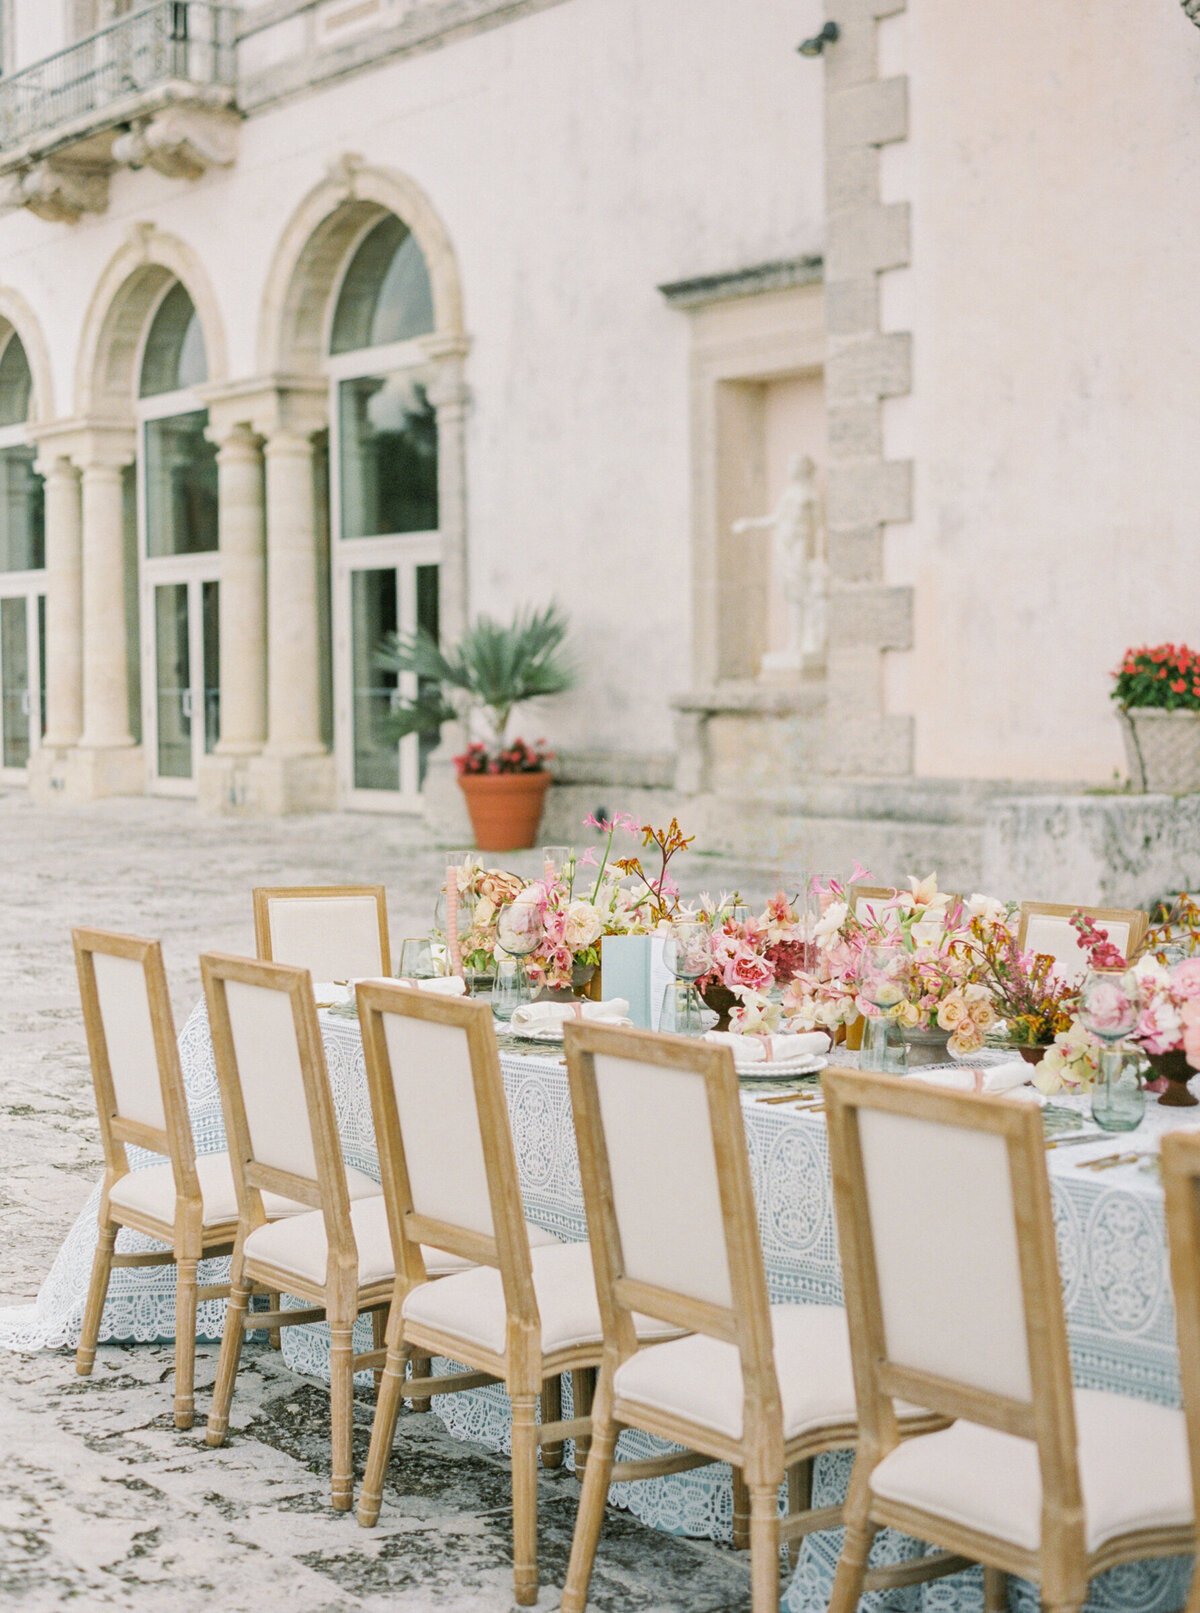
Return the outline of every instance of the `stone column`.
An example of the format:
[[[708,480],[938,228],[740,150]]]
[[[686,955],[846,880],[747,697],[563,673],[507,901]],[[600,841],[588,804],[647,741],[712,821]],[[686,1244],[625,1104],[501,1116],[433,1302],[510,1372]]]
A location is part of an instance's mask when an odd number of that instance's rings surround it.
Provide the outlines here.
[[[262,458],[259,441],[247,426],[235,426],[220,443],[217,456],[218,473],[220,570],[220,738],[216,753],[226,756],[248,756],[261,751],[266,737],[266,566]]]
[[[310,436],[282,429],[270,435],[265,445],[266,468],[268,574],[267,607],[270,628],[268,654],[268,754],[281,758],[324,753],[320,730],[319,651],[313,449]]]
[[[46,705],[47,729],[43,744],[49,749],[70,747],[80,741],[83,725],[82,658],[82,576],[80,482],[77,470],[68,457],[52,456],[39,465],[45,483],[46,591]]]
[[[124,560],[124,511],[121,463],[110,459],[92,459],[82,467],[82,538],[83,708],[84,724],[81,744],[88,749],[125,748],[133,745],[129,722]]]
[[[335,766],[322,741],[320,702],[321,651],[317,581],[317,541],[312,434],[288,421],[277,420],[266,430],[265,459],[267,578],[267,741],[261,755],[251,759],[252,809],[267,814],[330,809],[336,802]]]

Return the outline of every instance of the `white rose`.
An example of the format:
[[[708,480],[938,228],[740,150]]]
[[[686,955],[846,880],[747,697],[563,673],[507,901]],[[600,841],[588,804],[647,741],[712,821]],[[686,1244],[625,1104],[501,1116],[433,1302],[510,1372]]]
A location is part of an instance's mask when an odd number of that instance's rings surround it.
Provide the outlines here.
[[[602,920],[594,905],[583,899],[577,899],[568,905],[564,928],[564,941],[572,951],[582,950],[596,941],[602,933]]]
[[[848,909],[845,902],[836,901],[830,904],[814,926],[813,936],[818,940],[835,935],[845,921]]]

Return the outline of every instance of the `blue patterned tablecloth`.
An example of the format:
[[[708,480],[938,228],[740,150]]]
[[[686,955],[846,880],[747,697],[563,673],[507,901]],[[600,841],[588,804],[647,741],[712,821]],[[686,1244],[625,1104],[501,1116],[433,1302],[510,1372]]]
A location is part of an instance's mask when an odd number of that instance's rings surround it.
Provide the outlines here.
[[[1180,1387],[1158,1177],[1136,1165],[1098,1173],[1079,1169],[1080,1161],[1101,1149],[1065,1148],[1048,1154],[1076,1383],[1177,1405]],[[771,1301],[840,1303],[841,1288],[823,1117],[758,1103],[746,1093],[745,1122]],[[560,1057],[504,1051],[502,1064],[526,1209],[529,1219],[568,1240],[586,1236],[566,1071]],[[0,1345],[20,1349],[73,1345],[78,1336],[96,1232],[97,1189],[68,1236],[33,1306],[0,1311]],[[614,1488],[612,1499],[657,1528],[715,1539],[729,1539],[732,1512],[728,1468],[715,1467]],[[357,1022],[322,1013],[322,1030],[346,1163],[379,1175]],[[170,1268],[123,1269],[113,1273],[102,1338],[148,1340],[172,1337],[174,1289]],[[1088,1613],[1170,1613],[1185,1602],[1190,1562],[1179,1560],[1116,1569],[1093,1583]],[[224,1139],[207,1017],[200,1003],[180,1034],[180,1050],[198,1153],[223,1149]],[[983,1603],[977,1570],[926,1586],[873,1594],[862,1605],[892,1613],[977,1613]],[[439,1398],[434,1406],[453,1433],[505,1450],[508,1440],[507,1398],[496,1388]],[[826,1607],[840,1543],[840,1530],[807,1538],[783,1603],[787,1613],[816,1613]],[[327,1376],[327,1336],[319,1325],[284,1330],[285,1356],[297,1370]],[[1151,1106],[1137,1134],[1101,1144],[1150,1151],[1162,1130],[1190,1122],[1190,1114]],[[838,1454],[817,1461],[815,1500],[820,1503],[844,1494],[850,1459]],[[920,1554],[922,1546],[886,1531],[876,1544],[877,1560]],[[200,1336],[219,1338],[224,1303],[211,1301],[200,1310]],[[1034,1587],[1013,1581],[1009,1606],[1030,1613],[1039,1605]],[[630,1455],[662,1448],[645,1434],[623,1434]],[[225,1263],[205,1262],[201,1281],[220,1281]],[[145,1247],[149,1241],[123,1231],[119,1247]],[[135,1168],[155,1158],[130,1150]],[[358,1348],[370,1348],[366,1322]]]

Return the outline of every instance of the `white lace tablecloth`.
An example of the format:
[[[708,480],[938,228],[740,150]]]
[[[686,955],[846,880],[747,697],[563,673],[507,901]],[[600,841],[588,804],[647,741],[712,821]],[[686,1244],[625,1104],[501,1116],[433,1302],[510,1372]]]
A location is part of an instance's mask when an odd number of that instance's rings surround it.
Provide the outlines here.
[[[1062,1275],[1077,1383],[1178,1405],[1179,1386],[1160,1188],[1156,1177],[1133,1165],[1096,1174],[1079,1168],[1082,1158],[1122,1146],[1149,1151],[1163,1130],[1191,1122],[1192,1111],[1165,1111],[1151,1101],[1143,1127],[1133,1136],[1049,1152]],[[823,1118],[756,1102],[746,1093],[745,1120],[771,1301],[837,1303],[842,1299]],[[526,1211],[532,1221],[568,1240],[586,1236],[566,1071],[558,1057],[505,1051],[502,1060]],[[68,1236],[33,1306],[0,1310],[0,1345],[21,1350],[77,1343],[96,1232],[97,1188]],[[732,1514],[728,1468],[715,1467],[614,1488],[612,1498],[655,1527],[694,1536],[728,1539]],[[322,1030],[346,1164],[379,1175],[357,1022],[322,1014]],[[170,1267],[114,1271],[101,1338],[149,1341],[173,1336],[174,1288]],[[1088,1613],[1169,1613],[1185,1603],[1190,1562],[1179,1560],[1116,1569],[1093,1583]],[[180,1051],[198,1153],[225,1147],[207,1017],[200,1003],[180,1034]],[[976,1613],[983,1605],[977,1570],[922,1587],[871,1595],[862,1606],[894,1613]],[[502,1390],[494,1388],[438,1398],[434,1406],[453,1433],[506,1450],[509,1408]],[[814,1613],[826,1607],[840,1543],[840,1530],[807,1538],[783,1604],[788,1613]],[[327,1377],[327,1336],[316,1326],[284,1330],[285,1356],[297,1370]],[[815,1501],[835,1500],[845,1490],[850,1458],[838,1454],[817,1462]],[[876,1561],[919,1554],[920,1545],[887,1531],[877,1540]],[[223,1301],[200,1306],[199,1333],[207,1339],[221,1336]],[[1009,1606],[1024,1613],[1039,1606],[1035,1588],[1014,1581]],[[630,1456],[660,1448],[647,1435],[623,1435]],[[203,1262],[201,1281],[221,1281],[227,1262]],[[149,1247],[149,1240],[122,1231],[119,1248]],[[135,1169],[155,1158],[130,1150]],[[368,1322],[356,1347],[370,1349]]]

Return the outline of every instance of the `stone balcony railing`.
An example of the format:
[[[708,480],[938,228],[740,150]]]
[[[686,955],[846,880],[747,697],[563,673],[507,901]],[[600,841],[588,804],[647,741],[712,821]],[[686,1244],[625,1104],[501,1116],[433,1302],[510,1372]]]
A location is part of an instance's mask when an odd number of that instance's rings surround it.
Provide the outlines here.
[[[109,175],[116,166],[150,166],[171,177],[195,178],[212,166],[234,161],[239,116],[236,109],[236,7],[207,0],[156,0],[55,54],[0,80],[0,207],[27,207],[46,219],[74,221],[84,212],[101,212],[107,205]]]

